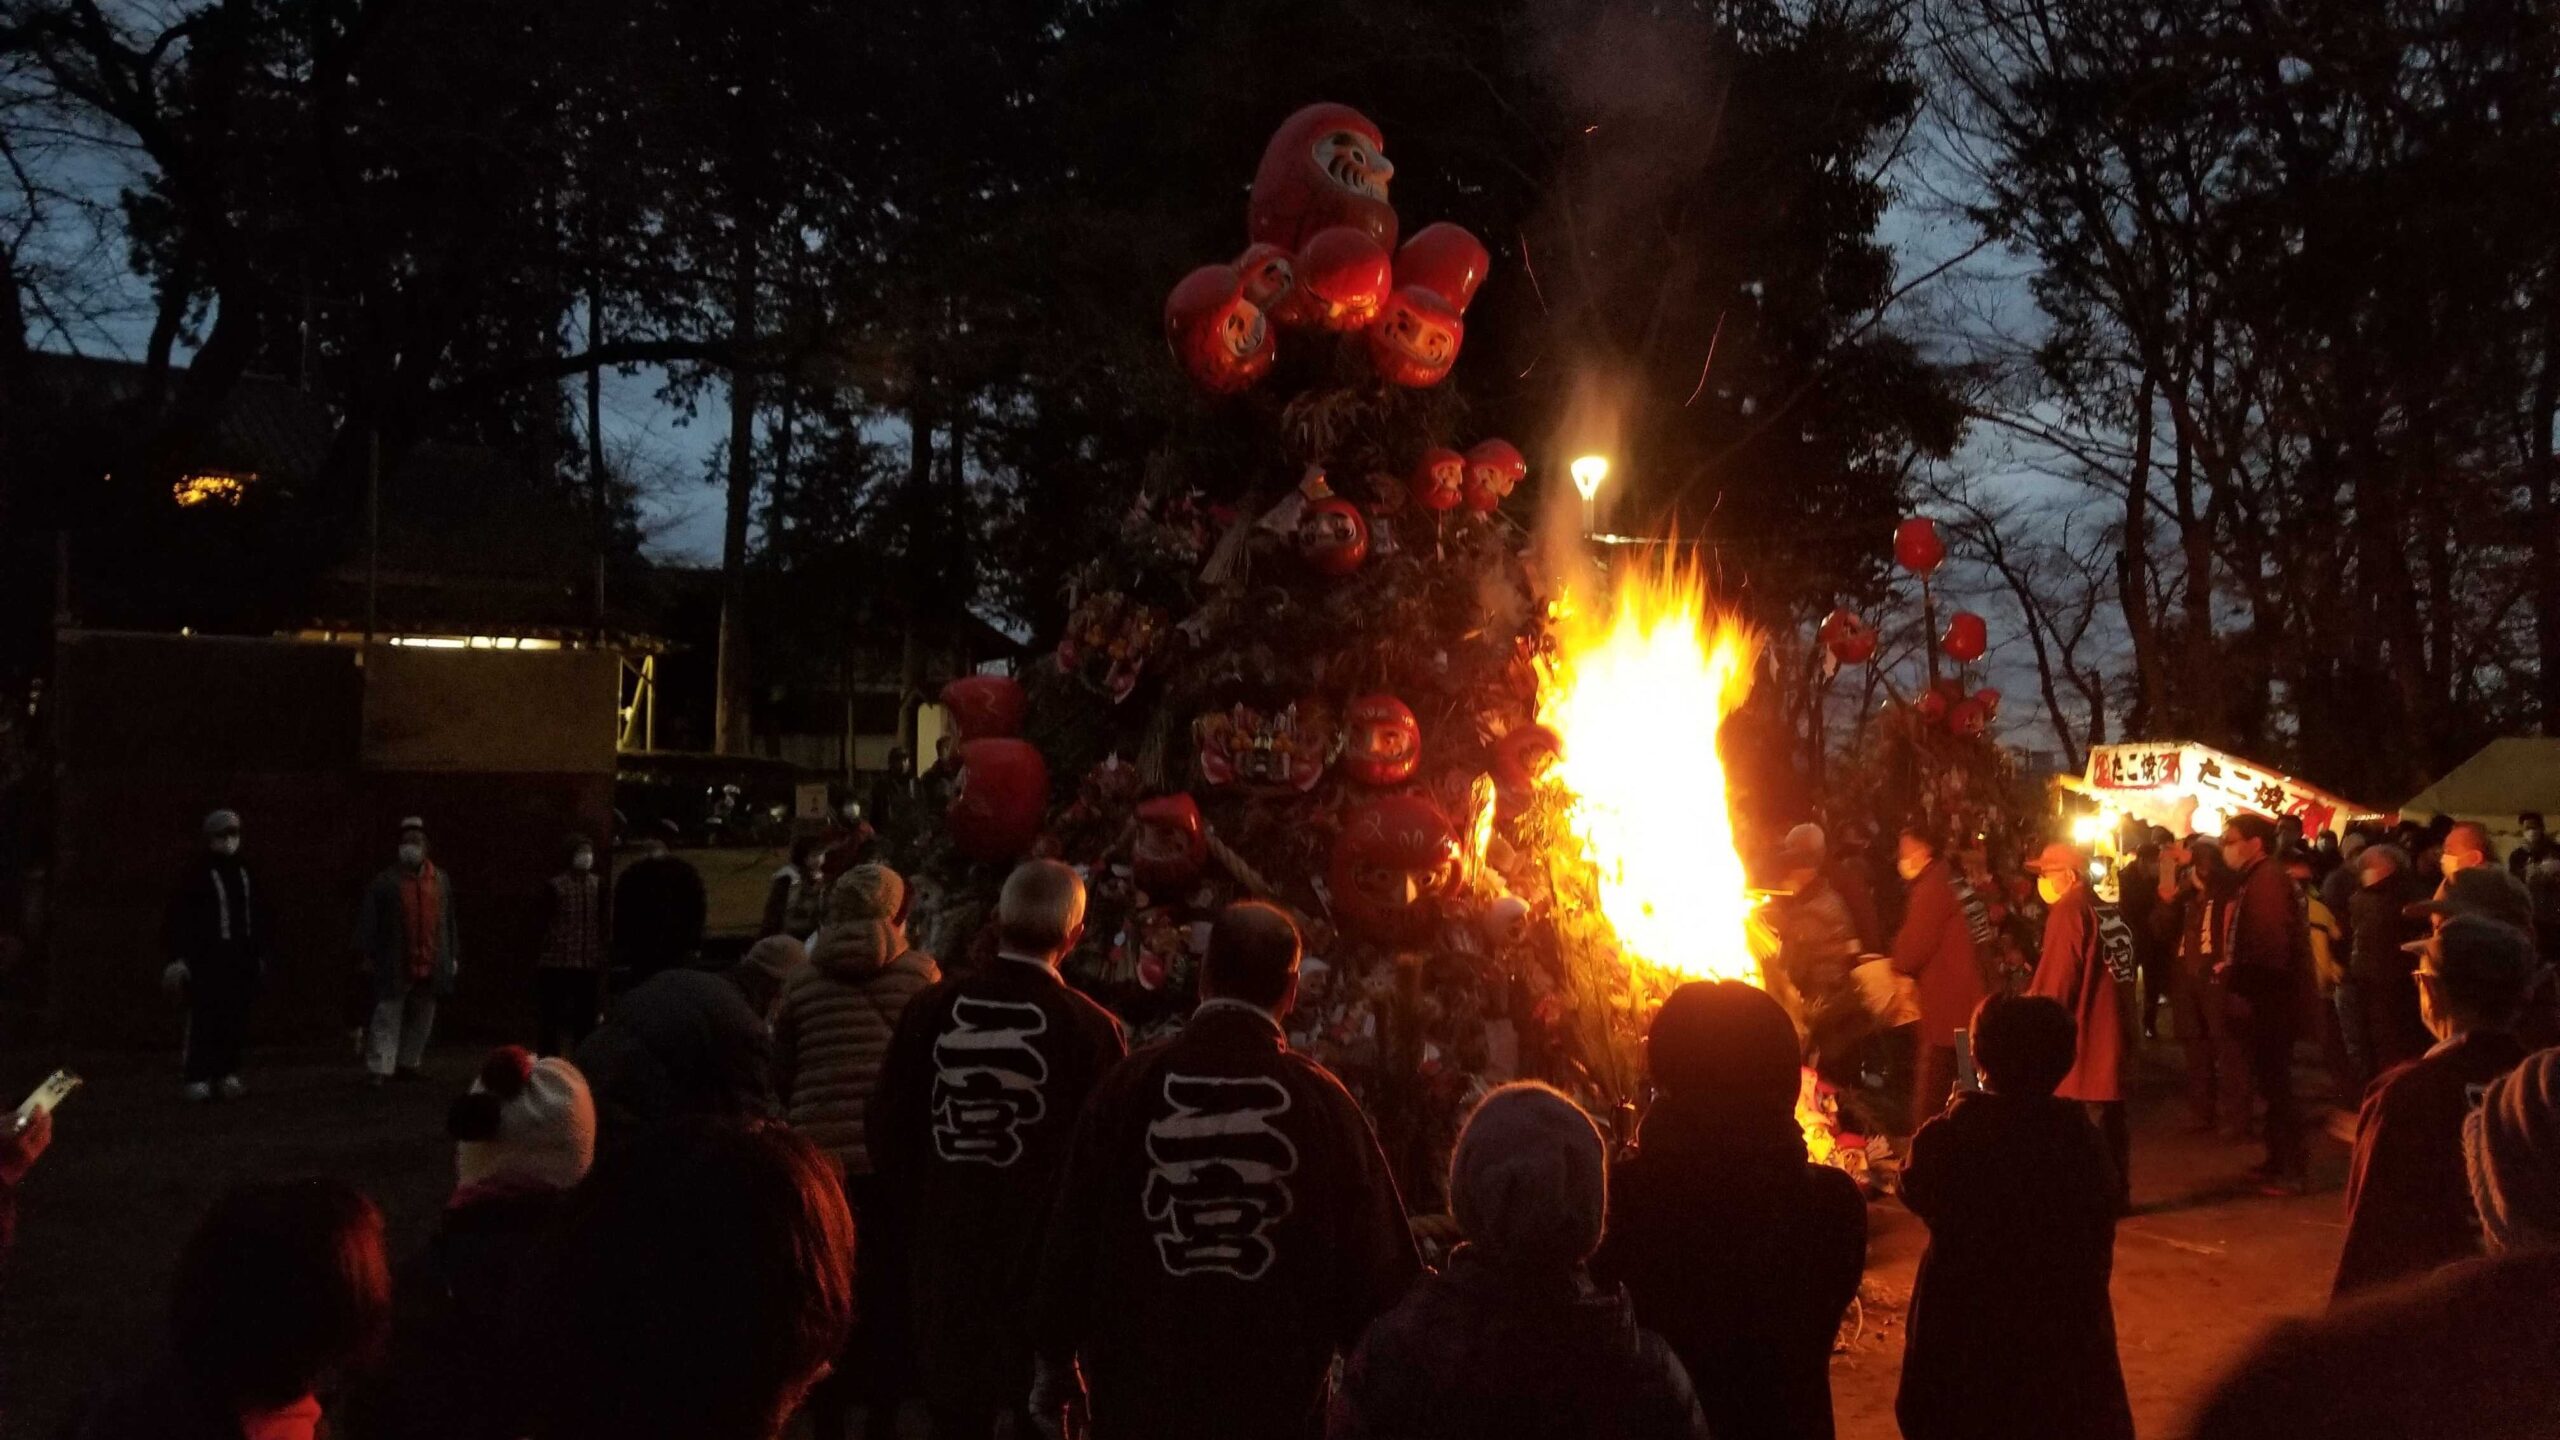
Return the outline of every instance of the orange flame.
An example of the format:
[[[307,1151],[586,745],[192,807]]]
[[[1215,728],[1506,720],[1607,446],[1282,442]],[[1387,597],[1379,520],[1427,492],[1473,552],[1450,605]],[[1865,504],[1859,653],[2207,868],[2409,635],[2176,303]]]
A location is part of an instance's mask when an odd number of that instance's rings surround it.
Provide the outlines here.
[[[1620,577],[1606,614],[1591,613],[1567,600],[1558,624],[1556,657],[1546,666],[1541,719],[1563,738],[1556,777],[1570,794],[1569,824],[1597,872],[1601,908],[1630,960],[1688,979],[1735,979],[1762,984],[1756,951],[1766,948],[1734,838],[1726,771],[1716,742],[1724,719],[1749,696],[1763,637],[1735,617],[1709,608],[1703,574],[1696,565],[1643,564]]]

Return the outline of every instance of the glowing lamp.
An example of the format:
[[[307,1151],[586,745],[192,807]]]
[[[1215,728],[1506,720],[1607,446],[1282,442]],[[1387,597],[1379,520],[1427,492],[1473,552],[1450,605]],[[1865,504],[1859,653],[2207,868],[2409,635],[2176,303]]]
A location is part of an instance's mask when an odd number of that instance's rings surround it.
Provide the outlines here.
[[[1593,500],[1609,472],[1609,462],[1606,457],[1594,454],[1581,456],[1570,463],[1570,471],[1574,484],[1582,499],[1587,503]]]

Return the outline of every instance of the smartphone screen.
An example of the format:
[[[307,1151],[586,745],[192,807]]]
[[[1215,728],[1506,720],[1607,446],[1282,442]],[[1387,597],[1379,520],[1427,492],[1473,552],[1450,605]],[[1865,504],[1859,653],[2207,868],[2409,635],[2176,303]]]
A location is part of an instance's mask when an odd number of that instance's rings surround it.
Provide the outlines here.
[[[39,1114],[50,1114],[57,1106],[83,1083],[81,1077],[66,1069],[58,1069],[37,1087],[17,1109],[16,1122],[22,1127]]]

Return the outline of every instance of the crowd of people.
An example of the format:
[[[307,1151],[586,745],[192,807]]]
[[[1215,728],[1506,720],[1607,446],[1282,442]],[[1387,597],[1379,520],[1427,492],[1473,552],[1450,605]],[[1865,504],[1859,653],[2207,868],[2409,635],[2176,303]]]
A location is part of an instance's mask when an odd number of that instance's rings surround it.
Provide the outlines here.
[[[767,935],[723,971],[683,963],[701,928],[699,877],[659,849],[625,871],[611,908],[654,920],[636,976],[593,1028],[593,973],[631,952],[603,935],[591,844],[572,841],[541,946],[540,1048],[495,1051],[447,1114],[457,1182],[424,1249],[395,1263],[373,1202],[338,1180],[267,1181],[224,1196],[187,1244],[172,1290],[167,1355],[100,1398],[78,1433],[99,1439],[769,1437],[803,1414],[815,1436],[888,1435],[918,1405],[935,1435],[1431,1440],[1441,1437],[1831,1437],[1830,1354],[1867,1262],[1868,1202],[1847,1174],[1811,1161],[1795,1107],[1804,1064],[1901,1065],[1913,1094],[1901,1199],[1930,1237],[1912,1297],[1896,1415],[1906,1437],[2131,1437],[2110,1292],[2115,1231],[2129,1201],[2128,1058],[2166,999],[2199,1124],[2264,1135],[2268,1186],[2296,1190],[2306,1174],[2291,1060],[2313,1029],[2361,1102],[2332,1313],[2280,1331],[2202,1398],[2197,1437],[2544,1434],[2560,1405],[2560,1050],[2534,1050],[2552,978],[2529,892],[2472,828],[2311,844],[2243,815],[2212,844],[2148,840],[2103,902],[2082,851],[2049,845],[2024,866],[2041,919],[2028,965],[2001,925],[2018,907],[1916,824],[1895,837],[1901,895],[1880,898],[1807,827],[1788,837],[1773,983],[1681,985],[1649,1024],[1650,1101],[1633,1142],[1617,1149],[1574,1098],[1534,1081],[1501,1086],[1475,1104],[1447,1164],[1448,1216],[1410,1217],[1368,1119],[1337,1079],[1287,1041],[1302,941],[1285,910],[1240,902],[1211,921],[1196,1012],[1175,1038],[1129,1053],[1119,1024],[1058,973],[1083,934],[1084,883],[1063,864],[1027,861],[1002,886],[987,956],[948,971],[908,941],[915,890],[893,869],[799,846],[774,884]],[[240,817],[218,811],[170,921],[173,987],[187,999],[189,1095],[240,1094],[238,1012],[255,988],[270,922],[239,858]],[[368,1076],[412,1075],[458,954],[450,892],[415,819],[364,900]],[[0,1137],[0,1226],[51,1135],[43,1118]],[[1846,1005],[1880,1018],[1844,1042],[1827,1018]]]

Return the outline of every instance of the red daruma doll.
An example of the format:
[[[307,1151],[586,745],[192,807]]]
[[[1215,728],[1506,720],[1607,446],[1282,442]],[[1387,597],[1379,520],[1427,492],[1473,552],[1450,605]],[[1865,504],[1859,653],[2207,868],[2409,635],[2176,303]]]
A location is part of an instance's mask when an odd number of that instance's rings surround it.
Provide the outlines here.
[[[1407,388],[1422,388],[1436,385],[1446,378],[1460,350],[1465,326],[1457,311],[1435,292],[1409,284],[1390,295],[1378,319],[1365,331],[1370,355],[1378,375],[1388,383]]]
[[[1316,232],[1339,225],[1360,231],[1383,250],[1392,250],[1398,237],[1398,221],[1387,195],[1394,168],[1383,154],[1383,135],[1368,118],[1350,107],[1330,102],[1305,106],[1285,120],[1268,143],[1253,184],[1248,211],[1248,237],[1298,252]]]
[[[1275,340],[1265,314],[1244,296],[1243,276],[1231,265],[1210,265],[1197,268],[1174,288],[1165,305],[1165,328],[1170,349],[1195,384],[1212,394],[1231,394],[1247,389],[1268,373],[1275,359]]]

